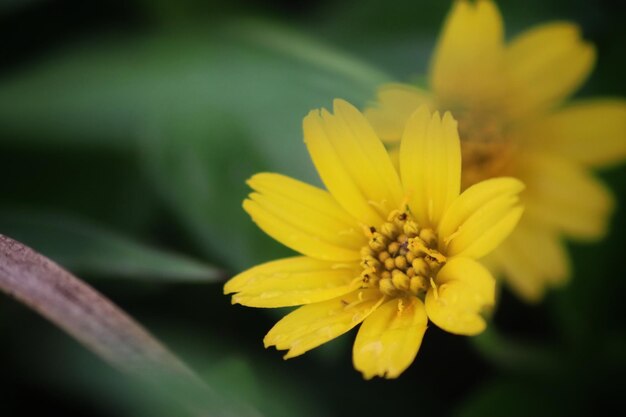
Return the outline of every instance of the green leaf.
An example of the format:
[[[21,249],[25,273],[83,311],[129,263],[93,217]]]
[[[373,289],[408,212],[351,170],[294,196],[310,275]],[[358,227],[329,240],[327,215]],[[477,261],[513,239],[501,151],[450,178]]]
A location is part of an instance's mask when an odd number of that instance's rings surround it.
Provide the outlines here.
[[[95,146],[122,150],[134,146],[134,139],[150,124],[172,114],[181,116],[201,109],[207,113],[219,109],[235,114],[253,130],[263,130],[277,125],[278,116],[286,114],[296,116],[296,124],[308,109],[328,103],[331,98],[339,97],[361,102],[372,97],[374,87],[387,79],[385,75],[353,59],[291,31],[260,22],[236,21],[209,30],[203,27],[150,35],[90,40],[84,45],[66,49],[33,67],[0,82],[0,125],[5,132],[4,140],[15,140],[19,144],[34,143],[52,145]]]
[[[271,366],[252,365],[250,359],[243,356],[228,356],[212,366],[210,370],[203,375],[211,386],[220,386],[224,391],[224,395],[232,401],[239,400],[252,405],[265,415],[278,417],[282,416],[287,417],[296,415],[301,416],[312,416],[327,415],[324,405],[313,401],[308,388],[295,381],[293,375],[285,375],[272,370]]]
[[[302,140],[301,124],[303,116],[313,107],[330,104],[332,98],[339,96],[363,100],[370,95],[380,78],[371,71],[355,69],[356,79],[349,78],[352,61],[341,59],[314,44],[302,42],[302,50],[297,48],[299,38],[294,36],[290,41],[280,42],[277,34],[261,27],[255,37],[252,26],[246,23],[244,31],[232,30],[241,47],[228,49],[212,68],[219,73],[219,86],[212,101],[201,107],[176,109],[154,121],[151,128],[145,131],[141,145],[150,177],[209,255],[218,254],[219,258],[234,268],[241,269],[256,263],[290,253],[258,231],[241,207],[241,203],[249,191],[244,181],[256,172],[270,170],[311,182],[318,181]],[[305,58],[316,53],[322,56],[321,64],[311,65]]]
[[[224,28],[226,32],[238,39],[262,48],[266,51],[275,53],[279,57],[292,58],[301,62],[309,68],[314,68],[320,71],[328,71],[350,80],[356,85],[371,86],[389,81],[389,76],[378,69],[367,65],[344,52],[337,51],[294,30],[277,26],[261,20],[244,20],[233,22]]]
[[[70,216],[40,212],[20,212],[2,211],[0,215],[0,229],[2,233],[24,242],[40,251],[72,271],[104,277],[122,277],[163,282],[211,282],[223,280],[225,274],[218,269],[187,257],[170,252],[149,247],[135,242],[124,236]]]
[[[239,269],[286,252],[258,231],[240,207],[248,191],[243,181],[259,170],[277,171],[310,182],[318,181],[302,140],[302,119],[310,109],[331,104],[332,98],[341,97],[359,105],[372,98],[376,87],[389,78],[375,69],[293,31],[257,21],[233,21],[213,30],[203,29],[113,40],[64,52],[15,78],[0,83],[0,124],[7,140],[18,139],[21,146],[37,143],[41,145],[106,148],[126,152],[138,149],[155,187],[180,217],[207,256]]]
[[[529,380],[499,378],[482,385],[465,401],[459,406],[453,415],[460,417],[482,417],[501,416],[522,417],[542,415],[557,416],[577,415],[576,401],[571,401],[569,396],[564,396],[560,385],[537,379]]]
[[[328,404],[319,400],[320,396],[314,381],[303,379],[291,367],[277,366],[277,358],[272,356],[270,361],[264,361],[262,356],[252,355],[237,342],[220,336],[220,331],[205,325],[200,328],[178,320],[174,326],[152,326],[163,341],[168,341],[221,400],[224,405],[235,404],[249,405],[263,415],[276,417],[329,415]],[[33,370],[27,377],[40,385],[54,387],[57,395],[95,404],[108,415],[149,416],[177,417],[186,415],[181,408],[167,396],[155,396],[154,392],[131,378],[125,378],[74,344],[63,339],[40,331],[34,333],[30,327],[28,332],[20,332],[17,338],[19,343],[26,343],[26,357],[35,356],[19,365],[17,369],[24,368]],[[42,341],[49,348],[46,356],[38,356],[32,340]]]
[[[498,332],[492,324],[481,334],[470,339],[475,348],[482,354],[485,359],[503,369],[524,373],[556,373],[564,368],[566,358],[562,357],[556,348],[542,344],[518,339],[510,338]]]

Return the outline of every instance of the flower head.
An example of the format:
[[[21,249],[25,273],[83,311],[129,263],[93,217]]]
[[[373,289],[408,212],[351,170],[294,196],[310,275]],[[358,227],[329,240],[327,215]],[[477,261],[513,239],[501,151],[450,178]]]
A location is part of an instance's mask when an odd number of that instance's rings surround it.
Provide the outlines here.
[[[487,326],[482,314],[494,304],[494,281],[488,270],[475,260],[491,251],[512,231],[522,214],[517,195],[524,186],[514,178],[493,179],[476,184],[460,195],[461,155],[456,122],[449,113],[433,115],[423,106],[409,118],[400,146],[400,171],[395,169],[384,146],[362,114],[347,102],[335,100],[334,115],[325,110],[311,112],[304,120],[304,134],[307,147],[327,191],[278,174],[264,173],[253,176],[248,182],[254,191],[244,203],[244,208],[261,229],[269,235],[302,255],[256,266],[231,279],[225,286],[225,293],[234,293],[232,302],[254,307],[278,307],[303,305],[279,321],[264,338],[265,345],[288,350],[285,359],[300,355],[346,332],[362,322],[353,349],[354,366],[367,378],[375,376],[396,377],[410,365],[417,353],[429,320],[441,328],[454,334],[475,335]]]
[[[430,64],[429,90],[401,84],[382,86],[377,101],[365,114],[381,138],[391,145],[400,141],[405,124],[415,109],[425,104],[443,111],[450,111],[458,119],[463,159],[462,190],[486,179],[504,175],[520,178],[527,187],[522,197],[526,212],[515,232],[486,261],[495,272],[502,273],[514,290],[526,300],[535,301],[540,299],[547,287],[564,283],[570,274],[568,256],[561,240],[565,237],[587,240],[601,238],[605,233],[613,204],[611,195],[605,187],[588,173],[587,169],[617,162],[626,158],[626,102],[617,99],[587,100],[567,105],[562,104],[588,77],[595,59],[594,47],[581,39],[579,29],[571,23],[558,22],[541,25],[519,35],[509,42],[505,43],[502,19],[495,4],[489,0],[457,0],[447,18]]]

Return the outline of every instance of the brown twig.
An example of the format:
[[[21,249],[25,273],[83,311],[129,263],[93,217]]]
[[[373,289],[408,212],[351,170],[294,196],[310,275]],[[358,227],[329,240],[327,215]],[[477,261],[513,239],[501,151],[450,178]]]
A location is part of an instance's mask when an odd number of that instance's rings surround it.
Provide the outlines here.
[[[166,391],[196,415],[259,415],[253,410],[241,407],[236,410],[229,407],[180,360],[130,317],[104,296],[47,258],[18,242],[0,234],[0,289],[39,313],[64,330],[114,367]]]

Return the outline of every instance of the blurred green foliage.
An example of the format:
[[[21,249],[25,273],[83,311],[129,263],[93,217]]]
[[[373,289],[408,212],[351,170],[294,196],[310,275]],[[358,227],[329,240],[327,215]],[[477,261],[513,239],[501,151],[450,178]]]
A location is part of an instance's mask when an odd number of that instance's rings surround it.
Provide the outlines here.
[[[541,306],[524,306],[504,289],[491,331],[472,341],[431,329],[414,365],[399,380],[366,382],[351,368],[349,334],[304,357],[284,362],[276,352],[263,350],[261,338],[277,317],[276,312],[239,308],[222,295],[221,280],[245,267],[290,253],[255,228],[241,208],[249,175],[266,169],[319,183],[302,143],[301,120],[307,112],[340,96],[360,106],[372,98],[376,85],[390,79],[407,80],[424,71],[448,4],[444,2],[319,1],[300,6],[287,2],[263,6],[253,2],[159,2],[95,3],[89,8],[76,1],[7,2],[0,10],[4,39],[10,40],[0,75],[0,175],[4,178],[0,203],[0,232],[20,239],[88,280],[128,311],[183,357],[226,401],[250,403],[267,416],[384,414],[435,415],[587,415],[602,405],[620,405],[618,388],[610,379],[625,377],[625,308],[621,298],[626,291],[623,254],[626,243],[626,168],[618,167],[601,174],[617,195],[618,207],[610,236],[598,245],[572,245],[575,275],[570,286],[549,296]],[[1,357],[3,361],[2,410],[8,415],[54,409],[65,415],[114,416],[179,415],[180,410],[100,362],[59,331],[5,297],[0,302]],[[509,34],[549,19],[575,19],[598,48],[598,67],[581,95],[626,95],[622,55],[624,6],[618,2],[550,2],[512,0],[500,2]]]

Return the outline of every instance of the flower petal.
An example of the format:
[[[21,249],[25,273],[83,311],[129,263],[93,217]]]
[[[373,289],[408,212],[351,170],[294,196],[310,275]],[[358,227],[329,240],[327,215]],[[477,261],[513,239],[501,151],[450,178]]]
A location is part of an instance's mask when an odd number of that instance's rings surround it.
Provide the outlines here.
[[[469,187],[452,204],[441,221],[438,231],[441,248],[446,248],[445,253],[449,256],[464,256],[474,258],[480,258],[496,248],[511,232],[521,217],[523,209],[519,204],[519,194],[524,188],[524,184],[517,179],[504,177],[486,180]]]
[[[296,274],[306,272],[318,272],[330,269],[338,263],[323,261],[304,256],[293,257],[272,261],[253,267],[239,274],[227,281],[224,287],[224,294],[228,294],[244,290],[248,283],[253,282],[259,275],[292,274]]]
[[[570,276],[570,269],[569,258],[562,242],[556,232],[523,218],[518,226],[508,239],[489,256],[501,272],[504,279],[514,292],[528,302],[537,302],[541,300],[547,288],[559,286],[565,284]]]
[[[504,34],[502,18],[495,4],[491,1],[478,1],[473,4],[464,0],[456,1],[446,20],[431,62],[430,84],[443,107],[452,110],[459,105],[464,106],[483,105],[502,94],[505,78],[501,75],[504,55]]]
[[[312,257],[326,260],[345,261],[360,259],[359,250],[365,239],[356,221],[343,210],[326,191],[278,174],[263,173],[253,176],[248,182],[251,187],[260,192],[250,194],[249,199],[244,202],[244,208],[263,231],[285,245],[301,253]]]
[[[495,302],[495,281],[489,271],[479,263],[469,258],[453,258],[437,274],[435,287],[431,288],[426,295],[425,304],[427,315],[437,326],[451,333],[463,335],[475,335],[483,331],[486,327],[486,322],[481,313],[492,308]]]
[[[280,217],[284,221],[292,224],[300,229],[325,241],[344,247],[358,250],[364,244],[362,230],[357,221],[340,207],[331,195],[326,191],[283,175],[268,173],[255,174],[247,183],[257,192],[251,195],[251,199],[257,202]]]
[[[399,206],[402,199],[402,190],[398,176],[383,145],[363,115],[354,107],[342,100],[334,100],[334,116],[325,110],[311,112],[304,120],[304,138],[310,154],[322,180],[332,195],[345,210],[367,225],[379,225],[384,219],[390,210]]]
[[[507,68],[511,78],[512,88],[515,93],[510,95],[513,114],[524,114],[556,104],[572,94],[585,80],[591,72],[595,59],[595,51],[592,45],[582,40],[580,36],[580,30],[576,25],[564,22],[543,24],[525,32],[513,39],[506,51]]]
[[[614,207],[613,199],[609,190],[582,167],[561,158],[544,154],[526,154],[520,161],[521,172],[520,177],[527,185],[527,190],[523,196],[523,201],[526,208],[526,215],[532,220],[551,228],[556,228],[570,237],[583,240],[591,240],[601,238],[606,234],[610,217]]]
[[[429,105],[432,99],[428,92],[409,85],[401,84],[387,84],[379,88],[377,95],[377,103],[364,111],[365,116],[381,139],[387,142],[399,142],[402,136],[407,121],[416,109],[422,105]]]
[[[367,318],[359,329],[353,348],[353,360],[355,368],[361,372],[366,380],[375,376],[384,377],[389,379],[397,377],[411,365],[418,351],[427,327],[428,320],[422,300],[412,297],[405,299],[394,299],[382,305]]]
[[[461,154],[460,145],[456,122],[447,111],[442,120],[436,111],[432,117],[426,107],[421,107],[409,118],[402,140],[400,148],[400,171],[405,192],[409,199],[409,205],[413,214],[420,225],[433,227],[438,223],[446,209],[459,194],[461,174]]]
[[[617,163],[626,159],[626,101],[617,99],[598,99],[582,101],[559,110],[527,126],[519,135],[537,150],[549,152],[586,165],[597,166],[605,166]]]
[[[286,359],[301,355],[307,351],[331,340],[348,331],[360,323],[384,301],[383,295],[377,290],[359,290],[334,299],[300,307],[283,318],[270,330],[264,339],[265,347],[274,346],[280,350],[289,350],[285,356]]]
[[[294,257],[270,262],[256,266],[239,274],[226,283],[224,290],[225,294],[237,292],[232,298],[232,302],[252,307],[283,307],[314,303],[334,298],[353,291],[361,285],[361,280],[359,276],[360,269],[358,264],[338,264],[334,262],[321,261],[306,257]]]

